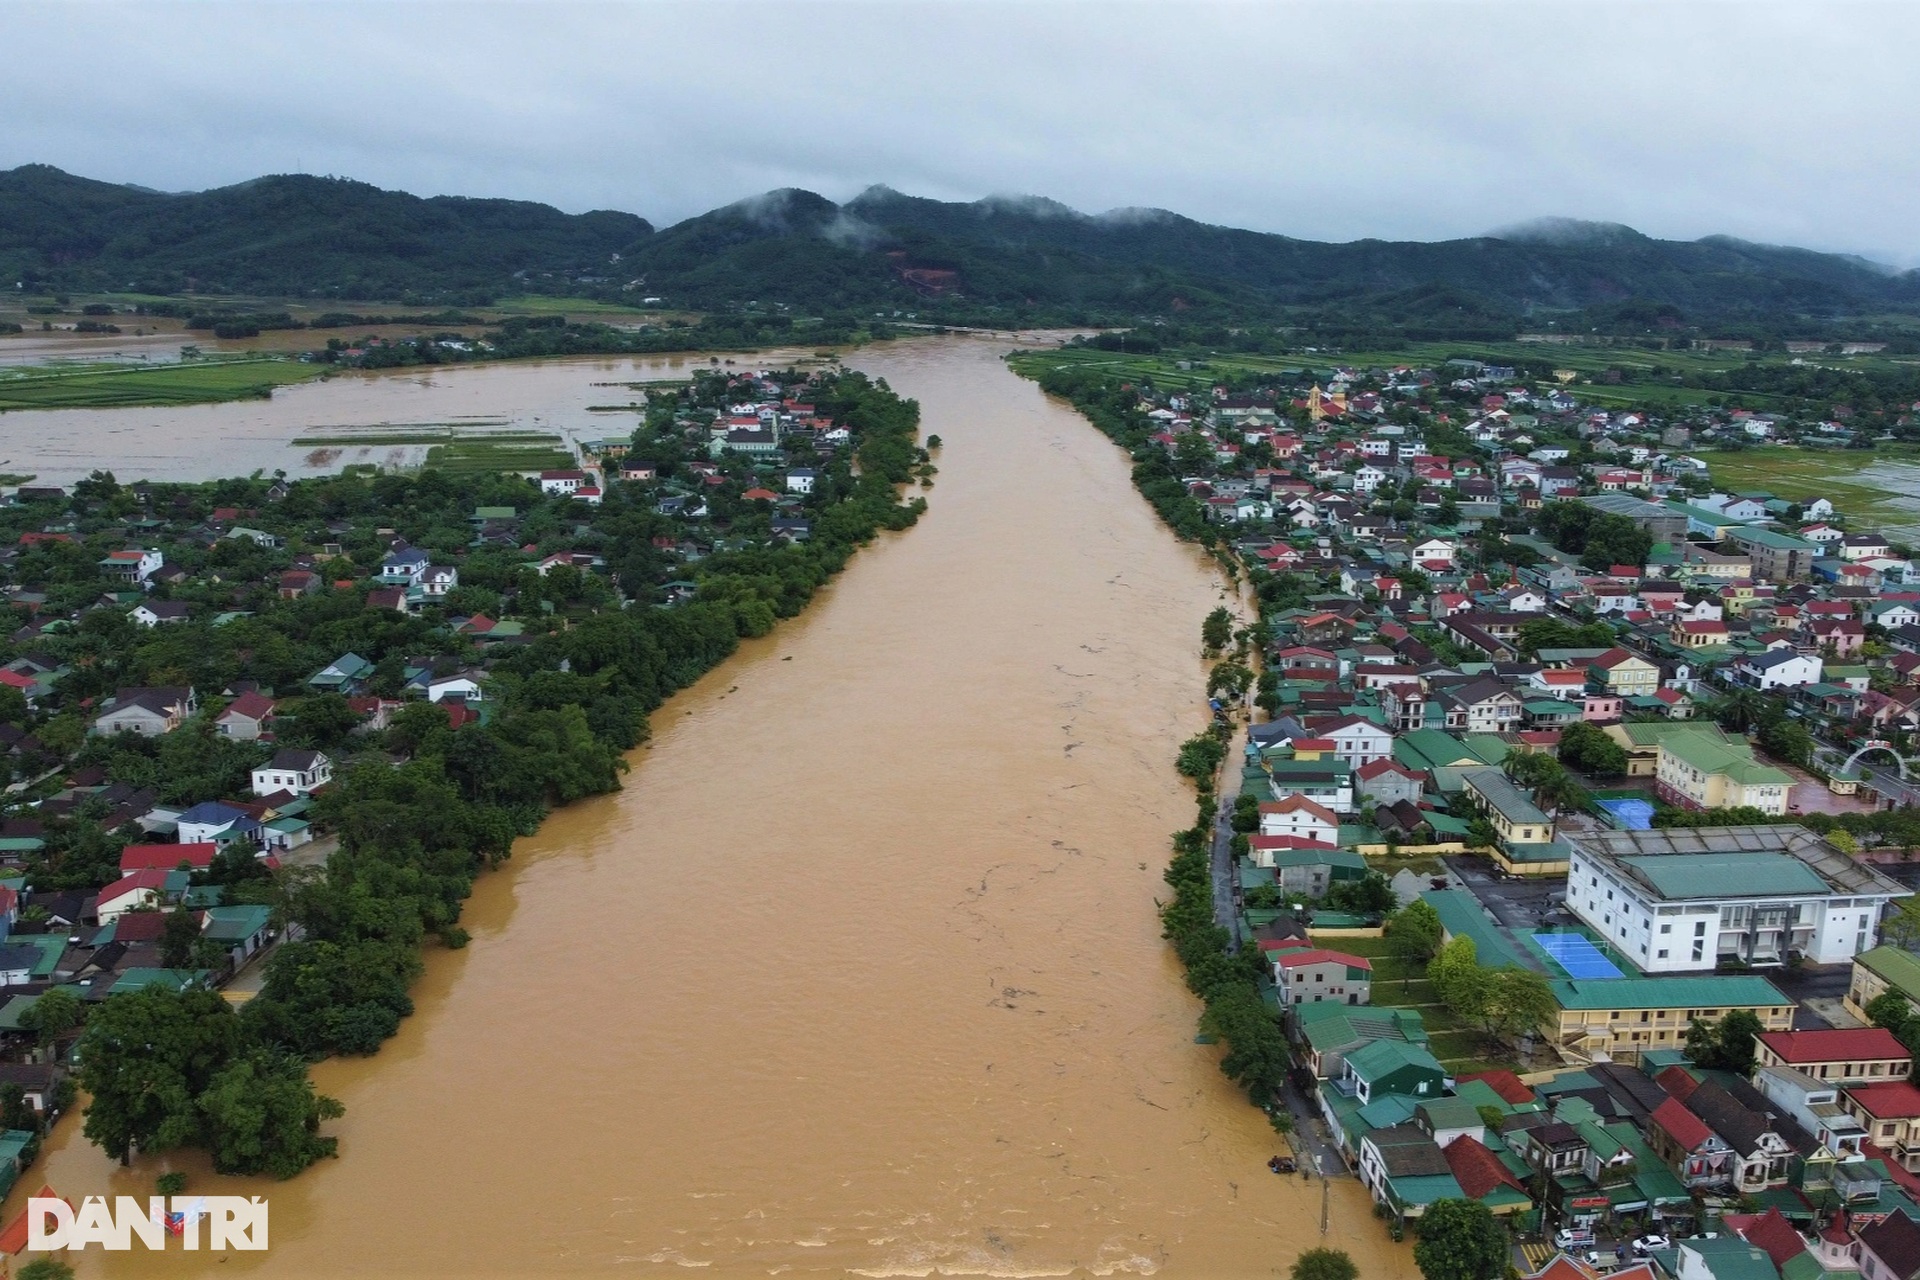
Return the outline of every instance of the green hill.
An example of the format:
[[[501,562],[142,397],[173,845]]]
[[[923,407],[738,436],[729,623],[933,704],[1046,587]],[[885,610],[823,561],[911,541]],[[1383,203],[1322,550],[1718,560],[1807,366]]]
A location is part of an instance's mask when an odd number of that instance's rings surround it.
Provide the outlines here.
[[[770,192],[656,231],[641,217],[612,211],[573,215],[528,202],[413,196],[340,179],[280,175],[202,193],[168,194],[96,182],[36,164],[0,173],[0,273],[38,287],[468,301],[523,292],[662,297],[673,306],[785,305],[811,312],[911,309],[931,317],[1284,319],[1462,335],[1502,335],[1552,316],[1623,328],[1920,313],[1920,277],[1852,257],[1717,238],[1659,241],[1620,225],[1550,221],[1465,240],[1319,242],[1209,225],[1155,208],[1088,215],[1046,199],[999,197],[964,204],[918,199],[878,186],[841,205],[801,189]]]
[[[549,275],[614,278],[621,269],[615,257],[652,232],[650,224],[630,214],[603,211],[574,216],[531,202],[440,197],[425,199],[348,180],[295,175],[273,176],[201,193],[165,194],[73,177],[49,166],[31,165],[0,173],[0,274],[59,287],[380,299],[493,295],[531,278]]]

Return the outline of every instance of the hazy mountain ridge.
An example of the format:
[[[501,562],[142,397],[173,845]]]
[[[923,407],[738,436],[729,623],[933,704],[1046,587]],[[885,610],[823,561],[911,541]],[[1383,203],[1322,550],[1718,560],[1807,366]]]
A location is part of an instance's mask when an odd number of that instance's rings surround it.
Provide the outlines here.
[[[658,230],[636,215],[603,211],[572,216],[536,202],[413,196],[347,180],[284,174],[199,193],[163,194],[76,177],[43,165],[0,172],[0,273],[61,287],[131,287],[373,298],[499,294],[564,284],[591,292],[619,293],[624,285],[695,307],[776,301],[812,310],[913,306],[1124,316],[1186,310],[1238,315],[1352,311],[1389,324],[1519,325],[1528,314],[1619,306],[1700,322],[1729,317],[1920,312],[1920,277],[1856,257],[1714,237],[1689,242],[1657,240],[1623,225],[1547,218],[1480,237],[1434,242],[1321,242],[1207,224],[1165,210],[1128,208],[1090,215],[1043,197],[997,195],[973,202],[939,202],[875,185],[843,205],[801,188],[766,192]]]

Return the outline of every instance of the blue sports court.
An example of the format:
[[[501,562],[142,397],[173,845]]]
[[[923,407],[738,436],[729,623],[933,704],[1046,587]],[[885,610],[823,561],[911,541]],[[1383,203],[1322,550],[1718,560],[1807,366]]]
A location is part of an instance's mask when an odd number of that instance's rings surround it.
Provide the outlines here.
[[[1590,939],[1578,933],[1536,933],[1531,935],[1535,944],[1573,980],[1620,979],[1624,975]]]

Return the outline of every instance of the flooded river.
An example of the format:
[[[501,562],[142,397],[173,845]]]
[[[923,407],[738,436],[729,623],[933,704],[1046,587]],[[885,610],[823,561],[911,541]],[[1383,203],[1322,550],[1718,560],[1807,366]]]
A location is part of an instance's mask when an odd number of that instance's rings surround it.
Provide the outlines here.
[[[1176,744],[1203,724],[1199,621],[1223,594],[1205,559],[1171,538],[1129,486],[1127,459],[1074,414],[1004,370],[1001,343],[946,338],[859,352],[850,359],[923,403],[924,429],[945,439],[928,517],[864,551],[812,607],[663,707],[622,793],[560,812],[478,888],[466,915],[472,947],[431,956],[415,1015],[376,1058],[322,1064],[317,1081],[346,1104],[339,1158],[285,1184],[216,1179],[191,1163],[195,1190],[246,1190],[271,1197],[272,1251],[214,1260],[89,1253],[83,1275],[467,1276],[599,1272],[715,1275],[1278,1276],[1298,1250],[1320,1244],[1321,1187],[1266,1172],[1274,1136],[1193,1039],[1196,1010],[1154,919],[1169,831],[1191,820],[1192,800],[1169,766]],[[65,1195],[149,1192],[158,1161],[120,1174],[66,1122],[29,1183],[49,1179]],[[1414,1275],[1408,1251],[1389,1244],[1355,1183],[1333,1185],[1331,1243],[1352,1251],[1368,1280]],[[528,396],[552,387],[563,365],[527,371]],[[438,377],[512,380],[505,367]]]

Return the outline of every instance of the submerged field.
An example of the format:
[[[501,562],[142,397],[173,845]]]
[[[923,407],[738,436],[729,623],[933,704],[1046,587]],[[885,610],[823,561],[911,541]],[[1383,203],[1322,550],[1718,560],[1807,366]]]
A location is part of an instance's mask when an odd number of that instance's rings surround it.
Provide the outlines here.
[[[1065,365],[1098,369],[1126,378],[1149,380],[1163,389],[1208,387],[1223,376],[1246,373],[1309,374],[1325,380],[1336,368],[1440,368],[1450,359],[1476,360],[1492,364],[1547,364],[1573,375],[1580,399],[1613,408],[1643,405],[1671,407],[1725,402],[1733,406],[1762,410],[1779,406],[1779,396],[1750,391],[1724,391],[1651,380],[1615,384],[1585,381],[1613,367],[1632,375],[1652,379],[1657,368],[1669,375],[1706,375],[1738,368],[1755,358],[1740,350],[1652,351],[1600,342],[1571,344],[1508,342],[1437,341],[1412,343],[1374,350],[1323,350],[1274,355],[1235,353],[1132,353],[1087,347],[1025,352],[1013,357],[1013,367],[1025,373]],[[1772,353],[1756,358],[1763,365],[1787,365],[1799,361],[1864,372],[1914,366],[1920,357],[1871,354],[1837,356]]]
[[[71,368],[41,366],[15,373],[0,374],[0,411],[27,409],[108,408],[187,405],[269,397],[276,386],[304,381],[324,374],[324,367],[280,359],[257,359],[101,367],[93,365]]]
[[[1707,462],[1716,486],[1734,492],[1763,490],[1791,502],[1826,496],[1854,528],[1880,530],[1909,541],[1920,540],[1920,450],[1903,449],[1814,451],[1785,447],[1724,452],[1702,452],[1697,455]]]

